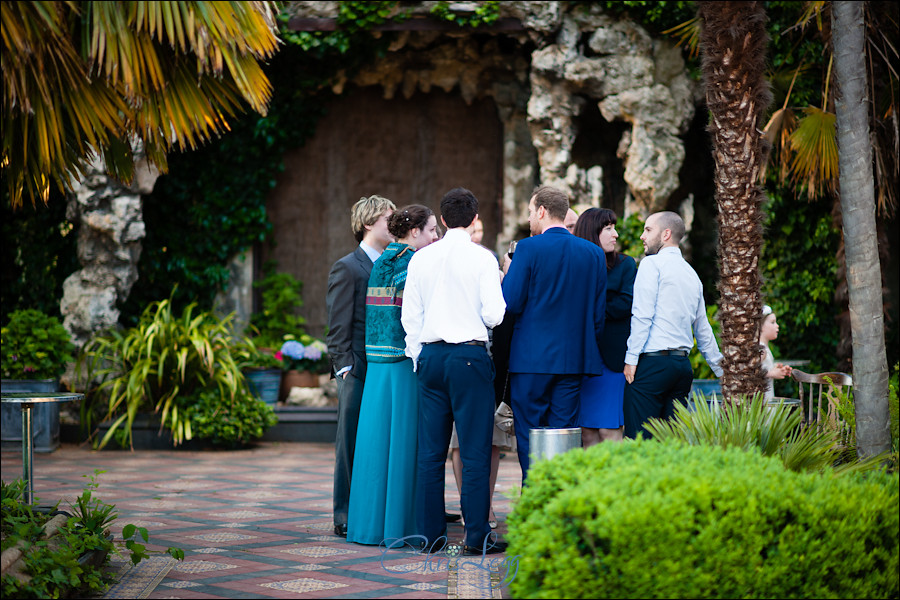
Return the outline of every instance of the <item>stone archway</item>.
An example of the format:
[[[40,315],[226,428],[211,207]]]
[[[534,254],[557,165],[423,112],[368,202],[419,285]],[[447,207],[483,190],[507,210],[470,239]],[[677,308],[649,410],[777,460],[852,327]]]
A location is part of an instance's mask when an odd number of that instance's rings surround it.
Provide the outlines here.
[[[408,98],[385,99],[376,87],[349,89],[332,103],[326,116],[318,122],[316,135],[302,147],[285,156],[285,169],[267,203],[276,245],[262,249],[264,258],[277,260],[279,271],[292,273],[304,283],[302,313],[306,318],[309,333],[322,336],[326,322],[325,298],[330,264],[357,246],[349,225],[350,208],[360,197],[377,194],[388,197],[399,206],[411,203],[424,204],[439,214],[439,201],[446,191],[458,185],[472,190],[480,201],[480,213],[485,224],[485,245],[492,246],[502,228],[503,160],[503,126],[492,98],[482,98],[466,103],[460,95],[434,90],[429,93],[417,93]]]

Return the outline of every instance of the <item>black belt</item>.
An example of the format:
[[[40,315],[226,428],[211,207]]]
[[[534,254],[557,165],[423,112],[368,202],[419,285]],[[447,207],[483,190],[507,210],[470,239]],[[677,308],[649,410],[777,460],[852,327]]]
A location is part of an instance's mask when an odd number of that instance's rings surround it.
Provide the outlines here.
[[[436,344],[437,343],[455,345],[468,345],[486,347],[486,342],[477,340],[470,340],[472,341],[461,342],[456,344],[444,341],[424,342],[422,345]]]
[[[684,357],[688,356],[689,352],[684,350],[669,349],[671,350],[665,350],[643,353],[642,352],[641,356],[651,357],[662,356],[679,356]]]

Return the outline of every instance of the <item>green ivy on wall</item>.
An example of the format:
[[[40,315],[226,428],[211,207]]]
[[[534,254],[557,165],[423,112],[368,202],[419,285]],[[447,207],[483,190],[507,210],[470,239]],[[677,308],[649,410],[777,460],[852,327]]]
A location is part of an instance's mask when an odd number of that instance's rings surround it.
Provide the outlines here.
[[[787,190],[781,195],[771,195],[766,209],[767,213],[765,240],[761,261],[763,301],[771,306],[777,315],[780,328],[778,339],[772,344],[774,354],[780,358],[809,359],[811,372],[835,369],[835,351],[839,338],[834,302],[837,262],[836,253],[841,234],[833,228],[829,202],[823,201],[810,203],[794,198]]]
[[[499,17],[499,2],[490,0],[488,1],[478,2],[473,12],[463,12],[456,10],[452,10],[453,3],[444,1],[436,2],[430,11],[432,15],[443,20],[453,23],[461,27],[465,27],[476,28],[480,26],[493,24]]]
[[[275,92],[267,115],[246,114],[232,124],[231,132],[197,150],[171,157],[169,173],[160,177],[152,194],[143,203],[147,232],[139,265],[140,280],[123,306],[121,322],[131,326],[149,303],[170,296],[174,282],[179,283],[172,300],[179,307],[196,300],[202,307],[211,307],[216,293],[228,286],[230,259],[267,238],[272,228],[266,213],[265,202],[284,166],[283,155],[290,149],[302,146],[313,134],[329,98],[334,97],[328,86],[340,70],[351,71],[383,54],[392,37],[388,35],[376,37],[368,30],[391,16],[397,2],[341,2],[337,32],[293,32],[287,29],[288,16],[280,16],[281,36],[286,45],[266,68]]]

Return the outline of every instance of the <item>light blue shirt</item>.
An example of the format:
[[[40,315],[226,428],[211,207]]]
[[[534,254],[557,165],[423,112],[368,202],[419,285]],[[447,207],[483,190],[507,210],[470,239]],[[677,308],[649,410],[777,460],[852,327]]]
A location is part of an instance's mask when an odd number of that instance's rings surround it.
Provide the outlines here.
[[[706,314],[702,284],[693,268],[683,259],[680,249],[676,247],[664,247],[657,254],[645,257],[640,263],[634,285],[631,326],[625,358],[625,364],[637,365],[641,353],[678,349],[690,351],[696,338],[698,348],[715,374],[722,377],[721,355]]]
[[[378,259],[381,256],[382,252],[375,249],[368,245],[363,241],[359,242],[359,247],[365,252],[372,262],[374,264]]]

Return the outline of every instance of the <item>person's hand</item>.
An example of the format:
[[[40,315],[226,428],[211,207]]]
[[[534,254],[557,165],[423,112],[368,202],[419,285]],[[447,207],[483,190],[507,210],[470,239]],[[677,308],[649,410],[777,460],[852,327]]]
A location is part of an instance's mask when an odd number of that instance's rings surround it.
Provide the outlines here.
[[[625,364],[623,373],[625,376],[626,380],[629,384],[633,383],[636,370],[636,365],[631,365]]]
[[[350,371],[348,370],[341,374],[342,381],[343,380],[345,380]]]
[[[776,363],[773,368],[769,370],[768,377],[775,379],[783,379],[791,375],[792,371],[792,367],[780,363]]]

